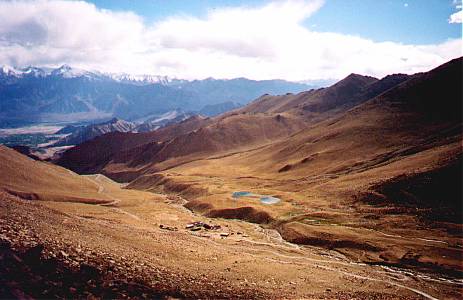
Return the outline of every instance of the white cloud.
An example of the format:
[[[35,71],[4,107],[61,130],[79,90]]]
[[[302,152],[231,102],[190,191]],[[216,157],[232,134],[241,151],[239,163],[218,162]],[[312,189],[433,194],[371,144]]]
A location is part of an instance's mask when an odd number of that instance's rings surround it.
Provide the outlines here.
[[[149,25],[140,17],[130,12],[116,12],[98,9],[94,5],[81,1],[42,0],[34,1],[0,1],[0,64],[22,65],[55,65],[66,63],[79,67],[108,71],[136,73],[153,73],[188,78],[203,78],[211,76],[219,78],[246,77],[259,79],[278,78],[293,80],[328,78],[340,78],[352,72],[379,76],[399,72],[410,73],[427,70],[461,54],[461,40],[451,40],[435,45],[409,45],[384,41],[378,42],[356,36],[326,32],[318,32],[303,26],[303,21],[307,19],[323,5],[323,0],[305,0],[276,1],[260,7],[237,7],[223,8],[211,11],[203,18],[187,16],[173,16]]]
[[[462,0],[454,0],[452,1],[453,5],[458,9],[461,9],[462,7]]]
[[[449,21],[450,24],[461,24],[463,21],[462,1],[460,0],[453,0],[453,4],[457,10],[459,10],[460,11],[454,13],[450,16],[448,21]]]
[[[453,23],[460,24],[463,22],[463,10],[461,10],[459,11],[457,12],[452,14],[449,19],[449,23]],[[461,7],[459,8],[461,9]]]

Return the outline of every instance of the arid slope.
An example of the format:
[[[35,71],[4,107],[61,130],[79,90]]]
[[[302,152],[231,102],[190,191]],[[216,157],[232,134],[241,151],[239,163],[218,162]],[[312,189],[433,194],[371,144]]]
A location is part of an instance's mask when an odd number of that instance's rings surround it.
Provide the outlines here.
[[[275,230],[263,228],[250,223],[224,219],[210,219],[183,208],[185,200],[177,196],[168,196],[133,190],[126,190],[102,175],[80,176],[46,163],[34,161],[12,150],[2,147],[0,169],[2,176],[0,196],[0,298],[155,298],[221,298],[270,299],[274,298],[339,299],[363,298],[414,299],[438,297],[457,298],[460,292],[455,281],[394,269],[388,269],[356,263],[335,251],[299,246],[284,242]],[[92,203],[78,199],[66,199],[66,193],[95,195],[112,200],[108,203]],[[185,226],[194,221],[221,227],[216,229],[191,230]],[[38,199],[27,196],[38,191]],[[50,192],[42,195],[41,185]],[[64,194],[65,202],[55,196]],[[9,193],[12,188],[23,193]]]
[[[212,118],[204,119],[194,117],[180,123],[149,133],[136,134],[132,133],[123,133],[108,134],[87,142],[67,151],[56,163],[79,173],[102,173],[118,181],[130,181],[144,174],[166,169],[187,162],[212,156],[219,156],[260,147],[285,138],[319,121],[333,116],[386,91],[396,84],[405,81],[409,76],[399,74],[386,77],[380,80],[371,77],[352,74],[329,88],[305,92],[295,95],[290,94],[282,96],[263,96],[246,107]]]
[[[461,263],[463,254],[461,213],[462,151],[462,57],[428,72],[409,76],[399,74],[388,76],[380,80],[353,74],[329,88],[309,91],[295,95],[263,96],[244,108],[210,119],[194,128],[170,135],[168,139],[154,139],[131,146],[122,138],[102,161],[87,157],[87,149],[93,149],[97,140],[82,145],[65,155],[59,163],[74,169],[84,166],[93,171],[101,172],[116,180],[129,182],[128,188],[176,195],[187,199],[185,207],[204,216],[225,219],[238,219],[258,224],[265,229],[278,231],[285,240],[305,247],[334,251],[353,261],[423,272],[451,280],[461,280],[463,269]],[[282,200],[274,205],[261,202],[261,196],[272,196]],[[242,198],[232,197],[233,192],[251,192]],[[104,135],[97,143],[105,144],[110,137]]]
[[[0,189],[10,194],[31,200],[78,201],[92,203],[102,203],[109,202],[109,199],[98,193],[98,186],[92,182],[64,168],[47,163],[36,161],[0,144]]]
[[[461,211],[461,192],[462,172],[461,73],[462,59],[457,59],[429,72],[415,75],[366,102],[308,126],[299,132],[264,146],[219,157],[211,157],[179,165],[154,174],[149,172],[129,183],[130,188],[179,193],[190,200],[186,207],[210,216],[243,219],[277,229],[284,238],[295,243],[333,248],[351,257],[365,262],[406,267],[461,276],[462,238]],[[266,205],[253,198],[234,199],[230,196],[236,191],[248,191],[256,194],[277,196],[283,200],[278,204]]]

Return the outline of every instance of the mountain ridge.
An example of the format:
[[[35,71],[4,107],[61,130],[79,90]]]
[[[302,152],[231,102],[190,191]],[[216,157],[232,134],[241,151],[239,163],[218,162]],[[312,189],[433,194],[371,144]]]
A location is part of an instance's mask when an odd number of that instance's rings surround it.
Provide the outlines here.
[[[405,77],[401,75],[386,78],[377,86],[372,86],[375,96],[365,100],[362,88],[352,89],[359,98],[345,102],[333,101],[340,107],[320,113],[321,119],[315,119],[313,114],[300,114],[301,106],[290,107],[286,112],[241,113],[233,112],[215,118],[216,122],[207,126],[216,126],[230,118],[243,115],[285,118],[290,115],[307,120],[304,128],[260,144],[236,147],[228,151],[213,151],[205,155],[178,157],[175,153],[161,161],[155,160],[166,148],[162,145],[147,157],[154,158],[151,164],[123,166],[124,155],[101,169],[110,176],[128,181],[127,188],[177,194],[188,199],[187,208],[207,216],[238,219],[259,223],[278,231],[284,240],[298,244],[333,249],[356,261],[461,276],[461,248],[452,246],[461,240],[461,200],[463,127],[460,109],[463,57],[426,72]],[[234,197],[236,191],[260,195],[269,195],[280,200],[277,204],[261,204],[252,196]],[[417,235],[438,241],[420,245]],[[132,172],[127,178],[119,177],[124,169]],[[328,93],[338,99],[337,93]],[[255,218],[264,214],[267,218]],[[182,150],[189,147],[182,144]],[[227,132],[225,128],[218,132]]]
[[[346,111],[357,104],[367,100],[372,96],[377,96],[394,86],[407,80],[410,76],[401,74],[388,76],[380,80],[372,77],[355,74],[351,74],[331,87],[303,92],[295,95],[274,96],[264,95],[243,108],[210,119],[205,123],[188,131],[181,131],[178,135],[170,136],[172,140],[166,144],[167,140],[159,140],[159,135],[152,135],[145,140],[144,150],[132,150],[137,155],[132,155],[125,149],[117,156],[126,158],[130,170],[137,166],[135,173],[141,174],[166,168],[179,163],[175,161],[183,157],[187,160],[197,159],[218,152],[225,152],[242,147],[255,147],[260,144],[274,141],[297,132],[318,122],[324,118],[329,118],[336,114]],[[93,149],[92,140],[84,145],[78,146],[65,155],[58,162],[69,168],[82,171],[81,166],[89,164],[79,159],[78,155],[80,147]],[[110,166],[101,165],[97,168],[90,167],[86,172],[102,172],[111,177],[111,172],[121,173]],[[265,105],[270,98],[270,107],[277,107],[276,111],[272,108],[268,110],[258,108],[263,101]],[[124,161],[119,159],[118,168],[124,165]],[[309,106],[321,108],[310,111]],[[143,147],[140,143],[133,147]],[[169,160],[169,150],[173,157]],[[113,155],[119,151],[113,149]],[[165,143],[160,148],[159,142]],[[254,127],[249,124],[260,124]],[[150,166],[150,159],[154,162]],[[106,163],[112,164],[106,159]],[[239,124],[248,124],[245,126]],[[104,135],[101,140],[105,139]]]
[[[123,78],[119,81],[105,74],[78,69],[65,65],[55,69],[43,69],[30,67],[15,71],[11,68],[6,67],[0,68],[0,126],[16,126],[24,124],[63,122],[92,121],[117,117],[130,121],[156,114],[161,114],[181,108],[186,111],[194,111],[198,112],[205,107],[217,105],[215,110],[220,112],[231,107],[220,105],[227,102],[246,103],[266,91],[277,94],[305,90],[308,85],[278,80],[255,81],[247,79],[218,80],[214,79],[188,81],[176,79],[142,83],[143,79],[127,80]]]
[[[57,163],[81,174],[101,173],[124,184],[124,192],[144,193],[148,192],[163,193],[156,205],[163,205],[161,210],[139,193],[131,200],[104,206],[67,205],[48,201],[48,205],[66,212],[66,219],[71,214],[82,216],[83,209],[88,213],[76,221],[96,223],[98,231],[109,223],[109,231],[116,232],[121,221],[142,226],[146,241],[162,236],[176,249],[187,249],[187,255],[178,255],[191,262],[192,248],[178,247],[179,240],[171,237],[194,237],[194,241],[209,248],[221,242],[234,247],[238,256],[243,255],[243,248],[253,245],[251,262],[275,241],[279,245],[269,251],[282,251],[285,263],[304,250],[322,254],[324,259],[316,259],[316,270],[332,261],[341,269],[340,280],[345,283],[346,268],[359,267],[362,271],[362,284],[370,267],[386,279],[388,284],[400,272],[414,279],[409,281],[433,289],[442,283],[455,293],[439,292],[442,296],[459,294],[456,287],[463,274],[461,240],[462,236],[461,205],[462,119],[458,110],[461,106],[462,57],[430,71],[409,76],[398,74],[378,79],[352,75],[330,87],[274,97],[266,95],[245,107],[210,118],[196,116],[148,133],[112,132],[85,142],[65,152]],[[193,215],[195,220],[206,220],[223,225],[224,233],[215,233],[217,239],[211,244],[215,232],[200,228],[200,235],[187,227]],[[107,194],[99,186],[109,180],[99,174],[74,178],[94,179],[93,193]],[[231,224],[253,228],[262,239],[257,242],[252,242],[248,229],[228,233]],[[6,193],[27,199],[45,196],[16,188]],[[307,263],[296,271],[304,270],[314,262],[312,256],[304,255]],[[230,265],[234,267],[234,259],[219,265],[220,272]],[[285,279],[296,270],[284,268]],[[147,227],[151,232],[157,230],[165,234],[146,235]],[[430,280],[420,283],[423,274]],[[21,177],[20,186],[29,183]],[[266,262],[274,262],[268,260],[268,251],[264,251]],[[202,265],[193,260],[194,269]],[[114,215],[114,219],[107,220],[108,213]],[[97,219],[103,212],[105,220]],[[22,176],[15,170],[14,177]],[[238,266],[236,272],[246,269]],[[333,277],[331,272],[328,281],[332,282]],[[297,257],[299,267],[303,261]],[[437,296],[437,289],[430,294]],[[213,260],[215,267],[220,261]],[[157,220],[151,216],[158,213]]]

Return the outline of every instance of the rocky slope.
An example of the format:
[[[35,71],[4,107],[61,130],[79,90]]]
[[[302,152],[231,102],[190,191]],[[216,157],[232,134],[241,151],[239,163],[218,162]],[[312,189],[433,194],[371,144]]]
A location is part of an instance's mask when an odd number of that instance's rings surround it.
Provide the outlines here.
[[[155,136],[144,142],[134,134],[131,139],[141,141],[118,149],[112,148],[113,153],[97,160],[86,156],[87,149],[99,148],[96,143],[87,143],[69,152],[60,163],[80,172],[101,172],[115,179],[130,182],[128,188],[178,194],[188,199],[188,208],[208,216],[238,219],[259,223],[279,231],[286,240],[301,244],[333,249],[353,259],[372,264],[401,267],[461,278],[461,215],[457,213],[461,197],[457,183],[461,181],[462,127],[461,118],[461,57],[423,74],[389,76],[380,80],[353,74],[329,88],[279,97],[264,97],[239,110],[200,122],[197,127],[180,131],[172,130],[173,135]],[[274,196],[282,201],[269,205],[252,196],[237,200],[231,196],[235,191],[246,191],[252,194]],[[98,143],[107,144],[110,139],[103,137]],[[118,145],[127,138],[121,136]]]
[[[212,118],[198,126],[194,126],[185,131],[176,131],[174,125],[172,131],[177,133],[169,136],[170,140],[160,138],[160,134],[154,134],[150,136],[140,135],[128,135],[120,137],[123,149],[112,143],[115,147],[111,149],[112,155],[106,155],[106,159],[97,156],[93,161],[86,156],[90,149],[98,149],[97,144],[110,143],[114,136],[102,137],[101,140],[88,142],[66,153],[57,163],[79,172],[100,172],[119,180],[133,179],[145,173],[163,169],[180,163],[213,155],[222,155],[228,152],[261,146],[289,136],[310,125],[320,120],[328,118],[337,113],[344,112],[356,104],[367,100],[373,95],[378,95],[387,90],[395,83],[403,82],[408,77],[403,75],[397,75],[379,80],[369,77],[352,74],[330,87],[318,90],[313,90],[295,95],[277,96],[263,96],[252,103],[240,109]],[[143,143],[132,144],[133,150],[128,148],[123,140],[136,140],[143,139]],[[131,175],[125,176],[128,171]]]
[[[318,248],[307,248],[284,242],[276,231],[245,222],[223,219],[211,219],[184,209],[185,200],[180,197],[123,189],[119,185],[100,175],[80,176],[46,163],[34,161],[10,149],[0,148],[1,155],[0,174],[14,170],[9,179],[0,181],[0,286],[0,298],[67,298],[94,297],[132,299],[137,298],[222,298],[257,299],[303,298],[312,299],[382,299],[416,299],[436,297],[457,298],[460,293],[456,282],[436,276],[397,269],[388,269],[356,263],[335,251]],[[69,192],[79,195],[87,191],[89,197],[98,197],[111,200],[105,203],[96,203],[73,199],[54,198],[48,195],[65,195]],[[38,186],[47,186],[48,194],[39,193]],[[62,187],[53,176],[58,176],[66,186]],[[27,196],[37,192],[39,197],[33,199]],[[11,194],[12,187],[23,193]]]
[[[137,124],[116,118],[114,118],[106,122],[84,126],[77,128],[69,135],[52,145],[55,146],[77,145],[101,135],[112,132],[129,132],[135,130]]]

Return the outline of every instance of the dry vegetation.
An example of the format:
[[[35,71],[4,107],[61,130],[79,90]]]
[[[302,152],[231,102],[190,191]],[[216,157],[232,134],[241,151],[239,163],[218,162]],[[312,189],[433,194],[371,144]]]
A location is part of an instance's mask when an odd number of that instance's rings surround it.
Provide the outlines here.
[[[0,148],[3,197],[1,213],[13,224],[3,234],[14,246],[22,243],[10,233],[24,230],[52,253],[64,247],[66,253],[75,253],[77,245],[88,250],[104,281],[108,275],[132,274],[127,283],[135,282],[156,295],[188,297],[299,298],[433,298],[460,298],[463,273],[462,256],[461,188],[462,176],[461,70],[462,59],[458,59],[429,72],[412,76],[394,75],[381,79],[352,75],[329,88],[282,96],[263,96],[244,108],[210,119],[194,118],[150,134],[111,134],[99,137],[66,152],[58,163],[80,173],[99,173],[128,184],[125,188],[101,175],[80,176],[57,166],[33,161],[8,149]],[[257,194],[278,197],[282,201],[271,205],[262,203],[258,197],[232,198],[235,191],[247,191]],[[194,221],[217,224],[222,229],[193,231],[184,227]],[[73,254],[63,261],[72,266],[75,262]],[[40,216],[20,221],[22,215]],[[113,261],[117,268],[108,268],[108,261]],[[127,297],[127,286],[120,285]]]
[[[312,247],[303,247],[284,242],[276,231],[246,222],[218,218],[211,219],[185,209],[182,205],[186,201],[178,196],[168,196],[133,190],[121,189],[120,185],[101,175],[81,176],[65,172],[59,167],[34,161],[2,146],[2,171],[6,164],[12,167],[25,166],[31,171],[24,175],[31,186],[41,181],[34,175],[37,170],[47,169],[49,173],[60,174],[60,182],[66,182],[71,186],[75,184],[76,190],[65,190],[79,194],[88,186],[88,195],[96,192],[101,198],[112,199],[112,203],[96,204],[83,201],[42,197],[38,200],[30,200],[13,195],[7,190],[0,193],[1,283],[1,297],[85,297],[89,296],[127,298],[177,297],[200,298],[325,298],[378,298],[411,299],[430,294],[454,298],[459,297],[455,283],[434,277],[433,285],[420,273],[404,273],[399,270],[358,264],[336,251]],[[193,231],[184,227],[192,221],[201,221],[207,224],[221,225],[221,229]],[[50,188],[49,194],[58,195],[64,191]]]

